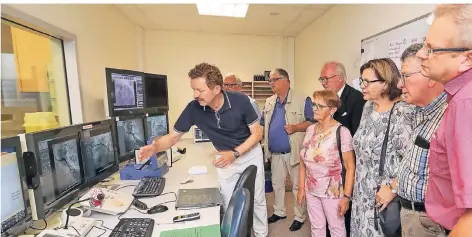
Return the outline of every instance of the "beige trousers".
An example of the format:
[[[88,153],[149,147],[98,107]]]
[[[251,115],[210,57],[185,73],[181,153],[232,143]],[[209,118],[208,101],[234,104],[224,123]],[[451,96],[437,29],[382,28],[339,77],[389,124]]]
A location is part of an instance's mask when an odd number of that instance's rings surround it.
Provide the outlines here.
[[[285,199],[285,183],[287,172],[290,176],[293,186],[292,190],[294,196],[293,201],[295,218],[293,219],[303,223],[306,218],[307,214],[306,208],[306,204],[303,204],[303,206],[299,206],[297,202],[298,187],[299,173],[299,164],[291,167],[290,162],[291,153],[286,154],[272,154],[271,162],[272,182],[275,197],[274,204],[274,214],[282,217],[286,216]]]
[[[402,233],[402,237],[445,237],[446,235],[444,229],[438,224],[431,220],[428,216],[426,212],[421,212],[410,210],[402,207],[400,218],[401,216]]]

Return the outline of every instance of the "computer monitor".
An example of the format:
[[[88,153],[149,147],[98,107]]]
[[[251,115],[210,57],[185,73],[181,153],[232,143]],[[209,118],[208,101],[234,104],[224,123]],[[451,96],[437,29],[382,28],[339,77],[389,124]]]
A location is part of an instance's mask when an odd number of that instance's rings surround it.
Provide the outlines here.
[[[153,108],[157,108],[163,110],[168,110],[168,97],[167,76],[165,75],[154,74],[148,73],[144,73],[144,84],[145,90],[144,94],[145,100],[145,109]]]
[[[110,119],[106,120],[86,124],[82,124],[82,131],[81,135],[82,139],[82,151],[84,163],[86,181],[87,185],[92,186],[111,175],[119,169],[116,144],[116,135],[113,129],[113,121]]]
[[[149,139],[158,137],[163,136],[169,133],[167,113],[163,112],[159,113],[149,114],[147,114],[145,118],[145,124],[146,140],[150,140]]]
[[[81,154],[80,143],[80,136],[79,133],[50,140],[47,143],[50,160],[51,171],[53,175],[54,191],[56,197],[60,197],[82,184],[84,179],[84,171]]]
[[[36,209],[39,218],[44,218],[48,210],[61,207],[75,198],[79,190],[78,188],[84,181],[84,171],[81,151],[80,146],[80,137],[81,127],[74,124],[74,126],[63,127],[49,130],[25,134],[28,151],[34,152],[38,168],[38,174],[40,178],[40,185],[38,193],[42,196],[43,203],[36,203]]]
[[[120,116],[124,116],[132,114],[144,114],[144,92],[143,83],[144,73],[135,71],[109,68],[105,68],[106,76],[107,92],[109,116],[113,117]]]
[[[134,158],[134,154],[135,150],[140,148],[145,145],[145,137],[143,120],[143,116],[129,116],[125,117],[116,117],[116,128],[118,140],[119,160],[121,162]]]
[[[24,163],[22,157],[20,138],[16,136],[17,137],[12,137],[1,139],[0,177],[1,189],[0,196],[1,194],[1,233],[3,233],[12,227],[23,221],[27,216],[28,213],[27,208],[27,191],[25,174]]]

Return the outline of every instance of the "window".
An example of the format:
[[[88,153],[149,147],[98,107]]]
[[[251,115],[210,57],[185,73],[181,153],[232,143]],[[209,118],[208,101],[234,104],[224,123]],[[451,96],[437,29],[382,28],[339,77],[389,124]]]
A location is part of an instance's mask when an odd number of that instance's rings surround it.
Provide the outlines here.
[[[30,132],[71,125],[71,120],[67,84],[65,72],[63,46],[62,40],[20,25],[6,19],[2,18],[1,25],[1,97],[1,137],[14,136],[21,133]]]

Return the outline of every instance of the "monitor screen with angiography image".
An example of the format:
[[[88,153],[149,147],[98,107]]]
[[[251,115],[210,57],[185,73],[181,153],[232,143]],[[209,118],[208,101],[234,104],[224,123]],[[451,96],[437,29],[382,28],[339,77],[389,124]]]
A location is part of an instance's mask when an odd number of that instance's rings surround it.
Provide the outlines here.
[[[123,116],[131,114],[139,114],[143,112],[144,106],[144,88],[143,81],[144,73],[135,71],[109,68],[106,68],[107,93],[109,110],[109,116]]]
[[[118,162],[115,141],[116,136],[112,127],[112,120],[105,120],[100,122],[84,125],[83,128],[82,135],[83,155],[86,177],[87,181],[93,180],[98,181],[114,172],[118,171]],[[104,174],[108,172],[108,175]]]
[[[134,153],[136,149],[140,149],[141,147],[145,145],[145,134],[144,130],[143,117],[134,117],[130,118],[119,118],[122,120],[117,121],[116,124],[118,139],[119,160],[124,161],[128,160],[134,157]]]
[[[80,138],[79,134],[76,134],[48,141],[48,148],[50,159],[51,170],[53,175],[54,189],[56,196],[61,196],[71,190],[78,186],[83,182],[84,174],[83,166],[80,148]]]
[[[52,208],[56,208],[65,204],[73,199],[76,191],[78,191],[77,187],[84,183],[84,170],[82,160],[82,155],[80,141],[80,126],[71,126],[25,134],[27,149],[35,154],[36,161],[38,169],[38,175],[40,179],[40,192],[43,201],[40,207],[37,202],[37,212],[46,213]]]
[[[159,137],[168,134],[168,124],[167,115],[163,113],[162,114],[158,114],[150,115],[149,116],[145,118],[146,122],[146,139],[149,140],[149,139]]]
[[[20,141],[19,137],[9,137],[1,140],[0,175],[1,193],[0,191],[1,209],[1,233],[3,233],[12,227],[23,221],[27,216],[27,205],[25,175]]]

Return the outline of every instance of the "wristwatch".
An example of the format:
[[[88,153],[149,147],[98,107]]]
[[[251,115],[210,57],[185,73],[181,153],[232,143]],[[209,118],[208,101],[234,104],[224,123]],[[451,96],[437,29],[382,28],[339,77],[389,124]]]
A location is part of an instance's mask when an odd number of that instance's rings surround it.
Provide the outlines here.
[[[240,157],[240,153],[233,148],[232,150],[235,157],[235,158],[239,158]]]
[[[342,196],[346,198],[350,201],[352,201],[352,197],[348,195],[345,194]]]

